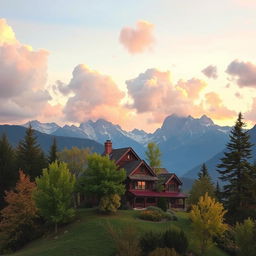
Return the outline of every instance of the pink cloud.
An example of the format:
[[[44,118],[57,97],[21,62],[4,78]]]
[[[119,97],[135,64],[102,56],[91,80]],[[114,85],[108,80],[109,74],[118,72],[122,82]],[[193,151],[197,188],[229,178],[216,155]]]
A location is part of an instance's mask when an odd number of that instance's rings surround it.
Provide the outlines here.
[[[129,53],[134,54],[143,52],[148,49],[154,44],[155,40],[153,33],[154,25],[146,21],[141,20],[137,22],[136,27],[137,28],[125,27],[123,28],[120,33],[119,40],[122,45],[127,49]]]

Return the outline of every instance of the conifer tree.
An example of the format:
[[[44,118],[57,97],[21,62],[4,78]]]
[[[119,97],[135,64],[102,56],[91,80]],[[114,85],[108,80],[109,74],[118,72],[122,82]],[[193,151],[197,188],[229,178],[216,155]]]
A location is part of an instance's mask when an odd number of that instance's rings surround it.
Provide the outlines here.
[[[26,132],[24,139],[19,143],[17,150],[17,161],[18,169],[23,169],[26,174],[30,176],[32,180],[33,180],[42,173],[42,169],[46,167],[47,166],[47,162],[45,158],[44,154],[37,142],[36,135],[35,137],[34,131],[30,125],[27,129]]]
[[[217,200],[221,202],[221,193],[220,188],[218,180],[216,184],[215,196]]]
[[[58,160],[57,151],[57,144],[55,136],[53,139],[53,142],[50,149],[48,161],[50,162],[48,163],[56,162],[54,161]]]
[[[248,132],[244,130],[246,125],[243,121],[242,113],[239,113],[238,118],[230,134],[230,141],[228,142],[226,151],[223,158],[221,158],[221,163],[217,165],[218,171],[220,175],[220,179],[226,183],[223,187],[222,197],[222,201],[228,212],[229,217],[232,222],[243,219],[243,213],[248,206],[250,199],[249,193],[249,189],[251,182],[250,172],[252,171],[252,167],[249,161],[251,157],[251,151],[252,143],[251,145]]]
[[[4,205],[4,192],[5,190],[9,190],[14,187],[16,182],[18,178],[18,171],[15,170],[15,166],[14,164],[15,160],[14,151],[10,144],[9,144],[7,136],[3,134],[0,139],[0,210]]]
[[[203,177],[207,176],[210,177],[208,171],[208,169],[205,163],[203,163],[203,166],[202,164],[201,169],[199,173],[198,174],[199,180],[202,176]]]

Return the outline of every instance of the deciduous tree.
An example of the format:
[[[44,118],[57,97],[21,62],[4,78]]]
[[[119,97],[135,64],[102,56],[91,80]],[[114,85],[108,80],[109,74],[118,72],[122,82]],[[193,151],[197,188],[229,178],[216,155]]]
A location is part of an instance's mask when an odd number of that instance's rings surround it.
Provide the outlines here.
[[[152,142],[150,143],[148,143],[147,150],[145,153],[146,155],[146,159],[151,167],[157,172],[158,172],[158,168],[162,167],[161,166],[161,155],[162,155],[160,150],[156,143]]]

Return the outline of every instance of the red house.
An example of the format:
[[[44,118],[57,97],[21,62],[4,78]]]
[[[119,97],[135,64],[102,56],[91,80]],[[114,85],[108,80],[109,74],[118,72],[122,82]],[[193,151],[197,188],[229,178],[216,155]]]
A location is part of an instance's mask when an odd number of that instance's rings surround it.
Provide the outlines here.
[[[104,155],[109,155],[110,159],[115,161],[118,166],[126,171],[127,177],[125,182],[126,188],[125,198],[130,207],[135,208],[144,208],[150,206],[156,206],[158,198],[166,198],[168,202],[168,206],[174,208],[185,208],[185,200],[187,196],[179,191],[182,183],[178,177],[173,173],[169,173],[166,169],[162,168],[160,170],[160,174],[157,175],[153,169],[143,160],[141,159],[131,147],[115,149],[112,148],[112,143],[109,139],[105,143],[105,150]],[[156,192],[156,186],[159,182],[163,187],[163,192]]]

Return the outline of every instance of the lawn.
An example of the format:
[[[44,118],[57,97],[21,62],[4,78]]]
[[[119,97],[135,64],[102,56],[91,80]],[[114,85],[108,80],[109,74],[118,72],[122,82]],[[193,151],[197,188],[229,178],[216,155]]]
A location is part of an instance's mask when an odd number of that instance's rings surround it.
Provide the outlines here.
[[[57,237],[52,234],[31,243],[19,251],[11,255],[16,256],[83,256],[110,256],[114,255],[114,247],[113,243],[105,229],[106,224],[109,222],[115,227],[121,228],[130,225],[137,228],[140,233],[151,230],[156,231],[162,231],[170,227],[175,226],[181,228],[188,235],[190,243],[190,248],[194,248],[195,244],[191,237],[192,237],[187,213],[182,213],[184,212],[177,213],[178,221],[173,221],[157,223],[147,221],[143,221],[135,218],[136,212],[134,211],[119,211],[118,214],[111,216],[98,215],[93,209],[84,209],[78,211],[78,216],[75,222],[60,229]],[[206,256],[228,256],[223,252],[215,247],[213,247]]]

